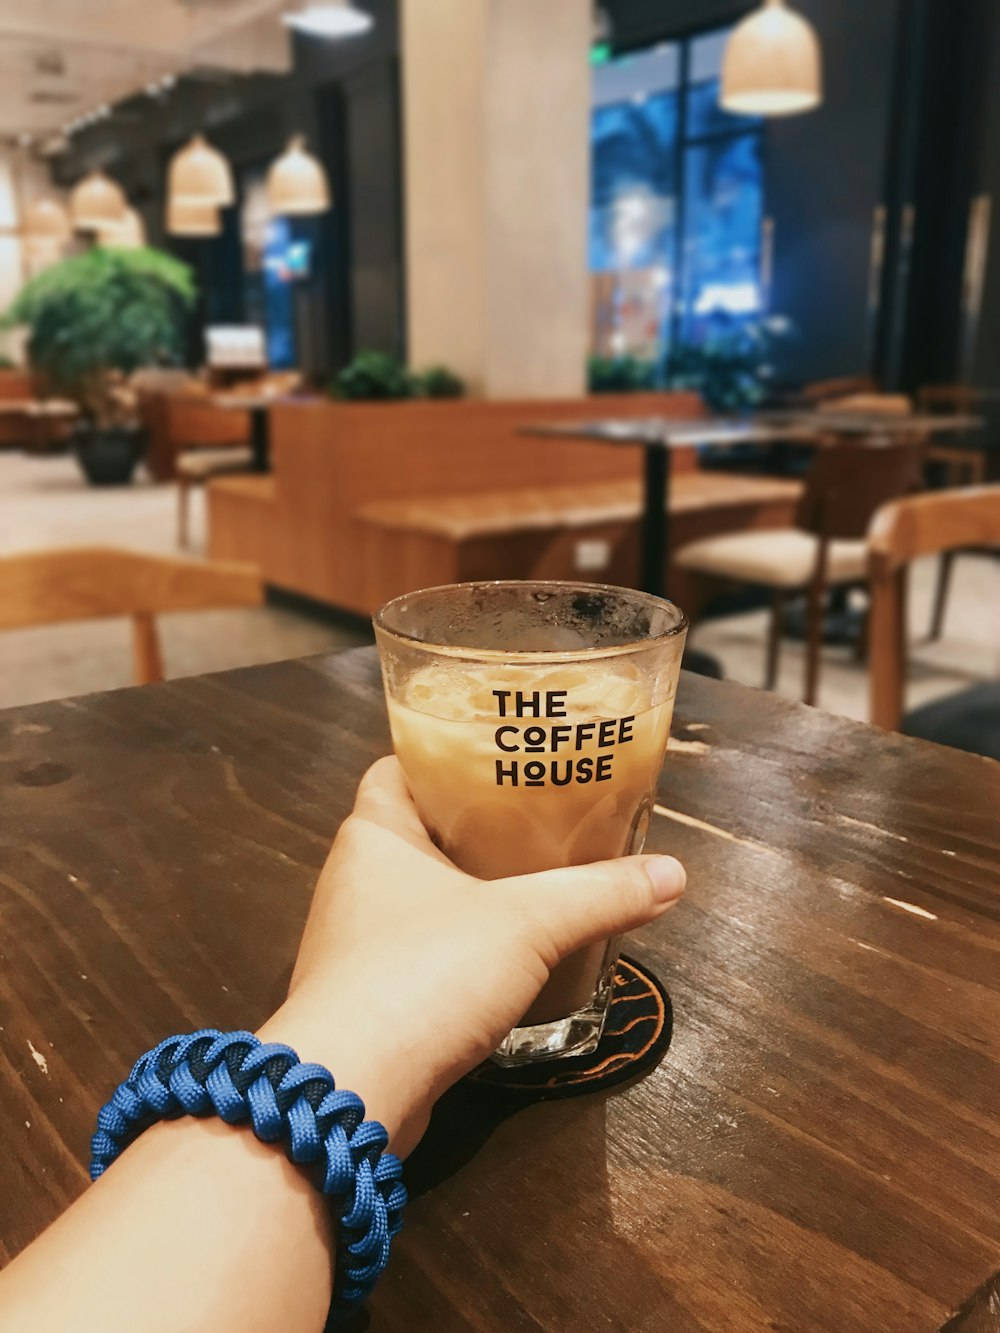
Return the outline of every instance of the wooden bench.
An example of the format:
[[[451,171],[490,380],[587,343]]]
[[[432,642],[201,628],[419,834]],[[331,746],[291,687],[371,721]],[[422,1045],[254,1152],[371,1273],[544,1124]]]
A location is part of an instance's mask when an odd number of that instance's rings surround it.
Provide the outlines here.
[[[287,399],[270,409],[272,476],[217,478],[207,484],[210,557],[257,564],[268,584],[368,616],[387,598],[417,586],[463,578],[537,577],[603,579],[631,584],[637,579],[642,451],[569,439],[540,442],[521,433],[525,422],[591,419],[596,416],[697,416],[704,410],[693,393],[611,395],[600,399],[505,401],[464,400],[358,404]],[[699,471],[694,448],[674,451],[671,509],[676,543],[727,531],[789,524],[798,493],[798,483]],[[671,590],[681,602],[688,589],[672,582]]]
[[[363,531],[359,554],[364,575],[366,601],[373,606],[413,588],[457,581],[496,578],[587,578],[626,583],[635,581],[641,494],[637,479],[374,501],[356,511]],[[708,535],[790,523],[802,487],[797,481],[696,472],[681,473],[675,480],[670,503],[672,533],[678,546]],[[668,583],[677,600],[683,601],[684,574],[677,570]]]

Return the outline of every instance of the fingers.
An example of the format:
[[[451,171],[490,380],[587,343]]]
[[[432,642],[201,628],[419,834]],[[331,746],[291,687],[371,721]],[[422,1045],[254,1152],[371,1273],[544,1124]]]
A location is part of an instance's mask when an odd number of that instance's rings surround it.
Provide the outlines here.
[[[448,866],[453,865],[434,844],[421,821],[409,789],[404,772],[395,755],[379,759],[368,769],[359,786],[356,796],[352,819],[375,824],[402,838],[414,847]]]
[[[388,827],[404,835],[419,834],[422,839],[426,836],[407,784],[403,770],[395,756],[391,755],[377,760],[365,773],[357,791],[353,813],[362,818]]]
[[[546,960],[551,964],[584,945],[634,929],[651,921],[673,906],[683,893],[687,876],[681,864],[672,857],[645,855],[549,871],[497,882],[489,887],[505,895],[507,901],[527,917],[543,956],[551,949],[556,957]]]

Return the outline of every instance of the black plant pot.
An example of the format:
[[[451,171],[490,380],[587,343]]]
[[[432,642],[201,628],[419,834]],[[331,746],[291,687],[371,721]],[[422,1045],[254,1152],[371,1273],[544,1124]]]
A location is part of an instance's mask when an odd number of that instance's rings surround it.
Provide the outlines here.
[[[125,485],[131,482],[136,465],[145,450],[145,433],[140,428],[101,428],[87,423],[77,428],[74,439],[74,449],[82,470],[91,484],[99,486]]]

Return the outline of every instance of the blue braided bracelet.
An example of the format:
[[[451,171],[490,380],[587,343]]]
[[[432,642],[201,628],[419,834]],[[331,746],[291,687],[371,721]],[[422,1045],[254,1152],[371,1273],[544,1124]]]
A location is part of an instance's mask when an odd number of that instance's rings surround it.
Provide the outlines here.
[[[391,1240],[401,1227],[401,1211],[407,1200],[400,1159],[385,1150],[389,1136],[380,1122],[364,1120],[364,1103],[352,1092],[336,1089],[333,1077],[322,1065],[301,1062],[295,1051],[282,1044],[260,1042],[251,1032],[206,1030],[170,1037],[142,1056],[99,1113],[97,1130],[92,1139],[91,1180],[97,1180],[122,1151],[156,1120],[217,1113],[229,1124],[250,1122],[257,1138],[265,1142],[283,1141],[288,1159],[297,1164],[323,1163],[322,1191],[336,1201],[340,1218],[336,1262],[335,1304],[348,1307],[365,1301],[388,1262]]]

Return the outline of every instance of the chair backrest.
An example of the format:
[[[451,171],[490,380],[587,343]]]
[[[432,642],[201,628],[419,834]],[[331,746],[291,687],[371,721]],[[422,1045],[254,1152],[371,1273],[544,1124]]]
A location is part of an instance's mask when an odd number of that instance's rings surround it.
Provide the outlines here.
[[[905,672],[905,575],[908,564],[917,558],[974,545],[1000,545],[1000,486],[985,486],[935,492],[897,500],[882,507],[874,517],[869,534],[869,570],[871,599],[869,632],[871,721],[890,730],[899,728],[903,710],[903,687]]]
[[[78,620],[128,616],[133,619],[137,684],[162,678],[162,665],[153,617],[158,613],[259,605],[263,599],[262,581],[256,569],[242,565],[201,562],[108,548],[70,548],[0,557],[0,630]]]
[[[838,414],[871,414],[893,416],[904,416],[912,413],[912,402],[906,395],[874,392],[866,392],[825,399],[817,404],[816,410],[821,413]]]
[[[883,443],[838,439],[818,448],[806,481],[796,520],[798,526],[819,536],[831,539],[855,539],[866,536],[873,515],[882,505],[915,489],[919,482],[923,442],[911,439]]]
[[[970,385],[956,384],[923,385],[917,392],[917,403],[920,410],[928,413],[943,412],[952,412],[960,414],[972,414],[978,405],[980,398],[979,391]]]
[[[34,377],[30,371],[12,367],[10,368],[0,368],[0,400],[12,400],[33,399],[36,395],[37,387]]]
[[[878,387],[874,379],[865,374],[815,381],[804,387],[799,396],[802,402],[812,404],[819,404],[831,399],[842,398],[849,395],[860,393],[878,393]]]

